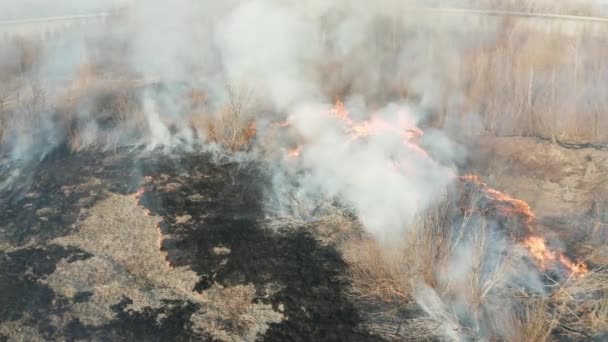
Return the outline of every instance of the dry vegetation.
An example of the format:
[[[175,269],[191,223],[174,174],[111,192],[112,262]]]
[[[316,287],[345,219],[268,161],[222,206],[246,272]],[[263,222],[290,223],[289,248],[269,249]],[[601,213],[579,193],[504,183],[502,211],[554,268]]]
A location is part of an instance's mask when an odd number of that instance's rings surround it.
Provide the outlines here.
[[[411,233],[400,242],[388,245],[369,238],[351,239],[341,246],[349,267],[347,278],[352,283],[351,295],[358,300],[370,303],[383,303],[389,308],[394,305],[407,306],[414,301],[423,307],[431,319],[424,326],[428,339],[430,335],[454,338],[486,338],[510,341],[552,341],[560,335],[573,339],[588,339],[599,336],[608,330],[607,310],[608,286],[608,260],[596,260],[591,271],[583,277],[551,281],[542,274],[540,279],[547,284],[538,289],[529,278],[522,283],[519,278],[532,270],[524,248],[502,239],[505,232],[500,233],[479,212],[467,211],[463,221],[455,226],[451,201],[445,203],[419,216],[418,220],[407,230]],[[414,317],[401,317],[401,325]]]
[[[227,86],[228,99],[225,104],[221,106],[216,112],[210,112],[205,100],[205,94],[199,91],[193,90],[189,95],[191,124],[200,136],[205,139],[223,146],[231,151],[237,151],[246,149],[249,145],[252,139],[256,134],[256,127],[253,115],[255,104],[254,98],[249,88]]]
[[[95,255],[89,259],[77,262],[62,262],[58,270],[45,280],[55,291],[71,298],[80,291],[89,291],[94,294],[89,301],[76,304],[60,318],[59,326],[67,325],[72,317],[77,317],[86,324],[99,325],[112,319],[114,314],[111,310],[111,305],[127,295],[132,301],[128,308],[138,310],[148,307],[157,307],[162,305],[163,300],[187,300],[200,305],[200,309],[195,312],[191,319],[195,330],[210,334],[218,341],[232,341],[251,340],[268,329],[269,324],[279,322],[283,319],[282,313],[273,310],[272,305],[255,302],[256,290],[252,284],[223,287],[217,284],[207,291],[199,292],[194,290],[199,276],[187,266],[173,267],[168,264],[159,248],[160,235],[158,227],[159,218],[149,215],[144,208],[140,207],[133,196],[111,194],[109,198],[87,210],[83,210],[83,219],[78,222],[78,231],[71,235],[53,240],[58,244],[78,247]],[[95,189],[101,180],[93,179],[87,184],[78,185],[84,188]],[[68,192],[75,190],[65,186],[62,191]],[[23,336],[22,332],[10,336]],[[226,249],[222,253],[231,253]]]
[[[605,231],[595,230],[580,247],[592,268],[587,276],[546,287],[546,294],[522,291],[512,284],[508,276],[527,266],[522,264],[521,250],[502,246],[487,222],[475,212],[468,213],[456,227],[451,220],[454,207],[447,203],[420,215],[403,240],[388,247],[368,238],[354,238],[344,243],[342,249],[350,266],[347,277],[352,284],[352,295],[361,300],[400,303],[432,301],[435,305],[428,308],[435,320],[459,328],[464,335],[498,337],[511,341],[550,341],[557,333],[587,339],[608,330],[608,250],[599,237],[605,238]],[[447,126],[459,121],[464,127],[472,112],[482,124],[479,130],[470,128],[468,134],[529,135],[571,143],[608,144],[608,114],[608,98],[606,94],[608,39],[596,29],[583,28],[576,34],[557,29],[551,32],[528,25],[527,19],[501,19],[495,37],[469,45],[453,63],[437,62],[438,72],[445,82],[434,110],[434,125]],[[38,50],[37,45],[16,39],[12,48],[0,50],[17,52],[9,58],[0,56],[0,142],[8,136],[7,128],[17,128],[28,135],[35,135],[42,121],[42,113],[57,110],[72,149],[77,150],[94,143],[84,129],[91,117],[100,128],[126,127],[142,135],[151,130],[141,103],[138,81],[109,79],[97,71],[94,65],[83,66],[76,78],[58,94],[48,94],[36,79],[35,67]],[[251,114],[257,103],[248,89],[229,89],[227,99],[223,105],[209,105],[204,92],[191,89],[179,96],[190,127],[200,137],[234,151],[247,149],[257,131]],[[247,332],[252,312],[253,288],[246,286],[217,290],[218,296],[225,300],[213,320],[220,329]],[[491,1],[489,8],[588,15],[597,13],[593,7],[555,7],[548,3],[539,7],[523,1]],[[327,87],[329,97],[341,97],[356,89],[356,85],[348,84],[339,65],[330,63],[319,68],[328,82],[340,80],[339,85]],[[418,96],[410,83],[412,75],[402,74],[389,93],[398,97],[411,98]],[[455,260],[461,257],[464,249],[470,263],[454,277]],[[117,136],[101,135],[104,146],[118,146]],[[164,283],[165,279],[159,274],[153,275],[171,291],[187,292]],[[140,259],[125,260],[127,271],[134,273],[141,267],[128,264]],[[500,306],[505,306],[504,316],[491,317]],[[407,37],[403,37],[391,49],[408,43]],[[420,299],[431,291],[436,297]],[[463,312],[455,312],[455,302]],[[97,131],[95,143],[99,143],[100,135]],[[191,298],[193,293],[179,294]],[[174,123],[164,122],[168,128]]]
[[[513,135],[529,135],[571,143],[602,144],[608,142],[608,134],[600,128],[608,126],[608,116],[603,115],[608,105],[604,81],[608,76],[605,56],[608,52],[607,25],[603,23],[544,21],[539,26],[530,18],[488,17],[472,28],[484,32],[493,32],[472,39],[469,31],[461,31],[413,29],[393,20],[381,21],[370,35],[380,74],[369,76],[366,71],[343,65],[345,59],[356,67],[358,54],[369,54],[370,46],[360,46],[347,55],[330,56],[317,67],[318,77],[328,98],[345,98],[354,93],[361,93],[381,101],[403,98],[417,101],[424,97],[418,86],[420,69],[399,68],[402,49],[426,50],[425,58],[434,70],[426,77],[440,83],[428,110],[433,114],[432,124],[446,127],[461,126],[468,134]],[[142,106],[142,89],[152,86],[150,80],[141,79],[127,70],[126,56],[108,51],[129,50],[121,40],[103,39],[91,43],[93,60],[82,66],[75,79],[51,93],[38,79],[39,58],[43,52],[40,45],[23,39],[4,41],[2,61],[0,68],[0,127],[6,130],[12,117],[19,117],[22,112],[58,111],[74,148],[78,149],[87,144],[76,131],[81,129],[83,118],[91,118],[101,126],[111,123],[127,123],[129,133],[143,135],[151,131]],[[172,95],[181,108],[179,118],[183,118],[199,136],[234,150],[246,149],[256,131],[252,114],[258,105],[250,88],[228,86],[224,103],[208,103],[208,94],[192,85],[190,90]],[[565,2],[523,1],[486,1],[477,5],[490,9],[586,15],[603,15],[590,1]],[[38,120],[27,114],[22,120],[35,127]],[[443,52],[446,43],[452,49],[448,58]],[[378,83],[370,92],[370,81]],[[459,28],[467,21],[453,23]],[[164,122],[170,128],[175,122]],[[112,137],[101,137],[104,142]]]
[[[358,46],[351,54],[330,59],[319,67],[323,86],[331,98],[343,98],[353,93],[366,95],[371,101],[381,103],[403,97],[420,103],[432,114],[431,124],[448,128],[458,127],[458,132],[473,135],[481,134],[507,136],[514,135],[534,136],[569,143],[605,144],[608,140],[604,127],[608,126],[608,117],[604,113],[608,107],[605,80],[608,76],[608,70],[605,57],[608,52],[607,23],[578,21],[548,20],[524,17],[462,16],[431,14],[427,20],[441,22],[437,29],[410,27],[395,18],[383,21],[370,34],[369,41],[373,41],[374,71],[351,69],[340,61],[339,57],[346,58],[349,64],[369,52],[370,45]],[[522,1],[481,2],[482,8],[514,11],[571,14],[602,16],[603,12],[589,2]],[[402,67],[404,55],[412,59],[412,68]],[[369,90],[369,84],[377,86]]]
[[[575,143],[605,143],[608,137],[601,128],[608,124],[605,112],[608,107],[604,93],[606,89],[604,81],[608,75],[605,62],[606,46],[605,35],[592,30],[585,30],[575,35],[565,32],[548,32],[531,30],[524,22],[506,22],[499,37],[494,43],[470,51],[459,73],[463,77],[458,81],[465,85],[466,107],[480,114],[488,134],[504,135],[526,135],[537,136]],[[455,114],[445,111],[444,120]]]

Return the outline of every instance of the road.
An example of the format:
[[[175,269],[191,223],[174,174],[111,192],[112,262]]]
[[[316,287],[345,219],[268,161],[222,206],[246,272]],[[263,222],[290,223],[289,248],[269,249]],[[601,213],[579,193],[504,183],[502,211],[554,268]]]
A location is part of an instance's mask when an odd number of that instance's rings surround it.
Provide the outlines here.
[[[90,25],[99,25],[105,23],[107,18],[111,16],[111,12],[100,12],[98,13],[60,16],[40,18],[31,18],[25,19],[0,21],[0,38],[4,37],[9,38],[13,36],[21,36],[37,38],[42,38],[57,33],[75,26]]]
[[[410,8],[404,10],[404,18],[411,18],[413,13],[418,13],[422,15],[429,15],[435,17],[445,17],[460,18],[469,25],[487,25],[492,19],[503,18],[518,18],[523,23],[546,29],[550,31],[557,30],[575,35],[582,30],[587,32],[592,31],[604,34],[608,25],[608,17],[596,17],[552,14],[505,11],[480,10],[453,8]],[[96,25],[105,23],[107,18],[111,16],[113,12],[100,12],[96,13],[25,19],[0,21],[0,37],[16,35],[25,36],[36,36],[43,37],[48,34],[77,25],[90,24]],[[433,20],[434,25],[441,20]]]

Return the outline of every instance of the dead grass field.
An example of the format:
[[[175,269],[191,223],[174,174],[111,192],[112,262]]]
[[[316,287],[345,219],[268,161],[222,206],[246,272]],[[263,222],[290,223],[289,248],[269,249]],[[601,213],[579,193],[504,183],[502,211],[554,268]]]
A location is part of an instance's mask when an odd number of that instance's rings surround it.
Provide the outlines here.
[[[585,276],[542,285],[542,291],[522,290],[510,277],[531,267],[524,261],[522,250],[494,232],[493,223],[474,212],[467,213],[456,225],[452,219],[455,209],[449,199],[445,203],[419,215],[405,235],[389,247],[355,230],[361,228],[355,221],[336,215],[309,227],[324,244],[338,244],[349,267],[344,277],[351,285],[349,296],[360,302],[404,306],[416,302],[427,311],[427,327],[436,335],[459,338],[517,341],[554,341],[556,337],[580,340],[603,336],[608,330],[608,248],[605,243],[608,225],[598,221],[572,248],[591,268]],[[458,131],[458,136],[532,136],[563,143],[601,145],[608,144],[608,85],[608,38],[583,31],[579,36],[535,30],[518,19],[503,19],[489,40],[470,41],[451,58],[440,57],[442,43],[452,38],[449,33],[424,33],[429,40],[429,59],[441,86],[434,95],[438,100],[427,108],[430,115],[428,125]],[[131,308],[157,307],[164,298],[187,300],[206,308],[193,314],[193,324],[219,340],[229,341],[250,340],[285,317],[269,305],[254,303],[255,289],[252,284],[224,287],[216,284],[203,293],[193,291],[198,276],[186,267],[170,267],[160,254],[158,220],[148,215],[130,196],[114,195],[87,211],[75,234],[52,241],[63,246],[75,246],[94,255],[91,259],[61,263],[45,281],[56,292],[70,299],[83,290],[94,292],[91,300],[74,306],[65,316],[55,317],[57,327],[78,316],[88,325],[101,325],[115,315],[108,309],[126,294],[132,299]],[[55,124],[62,127],[73,152],[94,146],[117,147],[122,143],[114,128],[119,127],[125,135],[140,137],[154,133],[142,99],[149,84],[142,85],[131,75],[121,79],[102,73],[103,65],[85,64],[69,82],[56,93],[49,93],[36,74],[41,47],[31,42],[16,39],[10,49],[19,53],[0,57],[0,140],[6,145],[16,131],[26,136],[36,136],[45,123],[43,114],[57,113]],[[179,115],[162,119],[170,134],[186,121],[186,129],[202,139],[232,152],[248,150],[257,133],[255,112],[261,107],[248,89],[228,89],[226,103],[210,105],[205,93],[193,87],[175,96]],[[327,98],[344,98],[357,90],[359,73],[342,69],[341,61],[326,61],[316,68]],[[584,15],[601,15],[592,4],[514,1],[485,1],[485,7],[492,9]],[[387,86],[372,95],[382,99],[421,101],[413,71],[405,69]],[[395,53],[412,41],[405,31],[393,46],[376,48]],[[43,340],[33,332],[25,330],[21,333],[26,339]],[[2,326],[2,330],[18,330],[17,322]],[[87,130],[94,122],[95,132]]]
[[[385,306],[387,314],[392,306],[410,307],[414,301],[423,307],[430,317],[424,322],[418,321],[420,317],[403,317],[392,325],[392,333],[399,330],[399,326],[419,325],[422,336],[443,336],[447,338],[486,338],[509,341],[554,341],[557,337],[571,340],[597,338],[607,331],[606,319],[608,259],[598,257],[606,247],[591,235],[579,243],[596,245],[579,256],[592,265],[591,272],[580,278],[571,277],[543,285],[541,292],[517,286],[516,274],[525,274],[530,266],[522,257],[526,252],[519,246],[509,243],[505,245],[493,235],[490,221],[484,222],[474,212],[456,229],[450,218],[449,205],[444,205],[424,213],[400,242],[392,245],[382,244],[372,238],[357,238],[346,241],[341,248],[349,266],[346,277],[351,283],[351,295],[359,301]]]
[[[391,75],[380,79],[383,84],[370,92],[360,88],[370,75],[350,69],[346,63],[353,63],[354,56],[345,61],[329,57],[314,69],[328,99],[346,98],[359,91],[379,101],[405,99],[417,102],[422,95],[419,89],[420,67],[414,69],[390,70],[400,65],[399,57],[402,51],[427,49],[428,60],[434,70],[428,76],[439,84],[432,95],[436,100],[428,109],[432,117],[431,124],[441,127],[459,127],[459,133],[467,135],[534,136],[570,143],[604,144],[608,141],[608,134],[602,128],[608,126],[606,91],[608,39],[584,29],[574,37],[559,31],[549,32],[528,26],[529,18],[503,18],[485,28],[493,35],[476,39],[449,31],[417,32],[402,27],[394,22],[377,28],[375,35],[392,37],[392,44],[374,44],[375,55],[383,56],[377,71]],[[45,90],[41,59],[45,46],[25,39],[4,42],[0,78],[0,136],[7,136],[2,131],[15,124],[25,132],[35,132],[41,121],[33,113],[58,111],[74,150],[87,145],[89,136],[77,132],[91,119],[102,126],[112,123],[116,125],[125,124],[127,132],[142,135],[149,133],[150,128],[145,116],[135,74],[121,71],[126,67],[126,56],[119,54],[113,57],[109,51],[95,52],[76,74],[75,79],[65,89],[52,93]],[[192,89],[177,97],[183,112],[180,116],[199,136],[234,151],[246,149],[256,130],[253,118],[258,106],[251,90],[228,87],[224,105],[206,103],[208,94]],[[493,1],[474,4],[489,9],[602,16],[603,12],[590,1],[562,2],[539,1]],[[118,138],[102,134],[100,140],[111,145]],[[442,48],[448,41],[452,47],[448,56],[443,56]],[[102,40],[93,42],[101,47],[116,48]],[[179,124],[164,116],[168,128]],[[426,47],[413,37],[425,36]],[[361,47],[363,53],[370,47]]]

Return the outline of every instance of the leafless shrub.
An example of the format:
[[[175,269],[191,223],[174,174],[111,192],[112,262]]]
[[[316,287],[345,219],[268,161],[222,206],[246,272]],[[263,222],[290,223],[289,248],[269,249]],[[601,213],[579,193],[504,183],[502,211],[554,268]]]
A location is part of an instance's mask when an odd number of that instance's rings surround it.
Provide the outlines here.
[[[255,106],[255,101],[251,89],[244,86],[238,87],[227,86],[227,99],[217,112],[211,112],[204,105],[204,94],[195,92],[191,93],[190,99],[191,105],[196,110],[191,117],[191,123],[203,138],[216,143],[231,151],[236,151],[246,149],[257,132],[252,110]]]
[[[30,116],[36,108],[43,104],[44,97],[42,88],[38,82],[33,80],[35,76],[34,70],[40,56],[41,50],[40,45],[32,41],[21,38],[16,38],[9,41],[2,42],[0,45],[0,142],[6,130],[10,130],[14,120],[23,114]],[[30,120],[23,117],[24,121]],[[26,94],[22,94],[25,90]]]
[[[454,117],[472,112],[479,113],[487,134],[536,136],[573,143],[604,142],[608,139],[605,133],[596,129],[606,125],[606,118],[598,114],[606,109],[606,98],[598,94],[606,89],[603,83],[607,70],[603,56],[606,52],[605,37],[596,29],[579,26],[576,33],[547,30],[534,26],[530,20],[514,19],[501,27],[497,36],[491,43],[483,42],[474,45],[463,53],[454,91],[464,91],[464,99],[460,108],[455,109],[447,102],[439,106],[438,122],[459,121],[462,117]],[[447,101],[454,96],[448,91],[444,97]]]

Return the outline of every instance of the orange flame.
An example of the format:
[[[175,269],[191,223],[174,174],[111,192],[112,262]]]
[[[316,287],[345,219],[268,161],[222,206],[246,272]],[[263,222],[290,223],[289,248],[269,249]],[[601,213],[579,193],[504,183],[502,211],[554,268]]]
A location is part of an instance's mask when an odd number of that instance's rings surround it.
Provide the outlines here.
[[[576,263],[572,261],[564,254],[549,248],[544,238],[535,234],[533,227],[536,218],[529,204],[524,201],[489,187],[486,183],[482,182],[479,176],[471,174],[460,177],[463,181],[473,183],[492,204],[492,209],[504,217],[518,217],[526,230],[527,237],[520,242],[528,251],[537,264],[539,268],[544,269],[561,265],[574,277],[580,277],[588,271],[587,266],[583,263]],[[402,138],[404,146],[424,157],[428,157],[427,152],[417,145],[416,140],[424,134],[407,115],[399,115],[397,123],[388,121],[377,115],[372,115],[370,119],[361,121],[353,120],[343,102],[338,100],[333,108],[327,114],[338,119],[343,123],[352,140],[362,139],[380,133],[389,133],[396,134]],[[301,153],[301,146],[288,150],[287,155],[290,159],[298,158]],[[288,121],[275,124],[279,127],[289,127]],[[396,165],[391,165],[391,169],[398,170]]]
[[[536,218],[529,204],[522,200],[515,198],[497,190],[489,187],[486,183],[484,183],[478,175],[472,174],[460,176],[461,180],[467,181],[477,185],[480,190],[486,196],[494,203],[496,203],[495,208],[499,211],[501,215],[508,217],[517,216],[523,218],[527,230],[532,233],[531,225]]]
[[[548,268],[551,264],[555,262],[556,258],[556,253],[548,248],[546,244],[545,239],[539,236],[530,236],[522,242],[523,244],[529,251],[539,266],[544,269]]]
[[[577,278],[584,276],[584,274],[588,272],[588,268],[584,263],[580,262],[576,263],[571,260],[562,252],[552,251],[547,245],[545,239],[539,236],[530,236],[521,243],[528,249],[528,250],[537,263],[542,269],[546,269],[557,264],[561,264],[568,271],[570,276]]]
[[[140,201],[141,198],[145,192],[145,188],[144,187],[140,187],[134,195],[135,201],[136,201],[136,205],[140,205],[141,204]]]
[[[370,119],[357,122],[351,118],[349,113],[342,101],[337,100],[336,104],[327,114],[340,120],[344,124],[346,132],[350,135],[350,141],[366,138],[379,133],[392,133],[401,137],[404,144],[413,151],[424,157],[428,157],[426,151],[418,146],[414,141],[424,135],[412,120],[408,119],[407,115],[400,115],[399,119],[397,123],[387,121],[377,115],[373,115]],[[300,156],[301,146],[288,150],[287,156],[292,159]],[[273,123],[271,127],[282,128],[288,128],[290,125],[289,120]]]
[[[581,277],[583,276],[589,271],[587,265],[583,262],[579,262],[575,263],[573,262],[566,256],[562,253],[559,253],[559,260],[570,272],[575,278]]]
[[[346,109],[345,106],[342,101],[338,99],[334,107],[330,112],[330,114],[339,118],[345,121],[351,121],[350,116],[349,118],[349,113]]]
[[[298,147],[291,149],[288,152],[288,158],[292,159],[296,159],[300,156],[301,152],[301,149],[298,145]]]
[[[162,257],[164,261],[168,268],[172,268],[174,267],[170,261],[169,257],[167,252],[163,250],[164,233],[163,233],[161,225],[161,221],[160,220],[156,222],[156,229],[158,234],[157,241],[157,247],[161,252]],[[146,190],[145,185],[140,188],[137,191],[134,195],[136,202],[137,206],[143,206],[140,200]],[[149,176],[144,176],[144,184],[147,184],[153,181],[153,177]],[[145,207],[144,212],[145,216],[149,217],[153,216],[151,211]]]
[[[535,233],[534,225],[536,218],[529,204],[522,200],[514,198],[500,191],[491,188],[476,175],[467,175],[459,177],[461,180],[473,183],[480,190],[482,195],[487,197],[493,204],[492,208],[496,210],[499,214],[505,217],[520,217],[528,235],[520,243],[525,247],[540,269],[545,270],[560,265],[568,271],[569,275],[575,278],[583,276],[588,270],[587,266],[583,263],[577,263],[572,261],[563,253],[550,248],[544,238]]]

